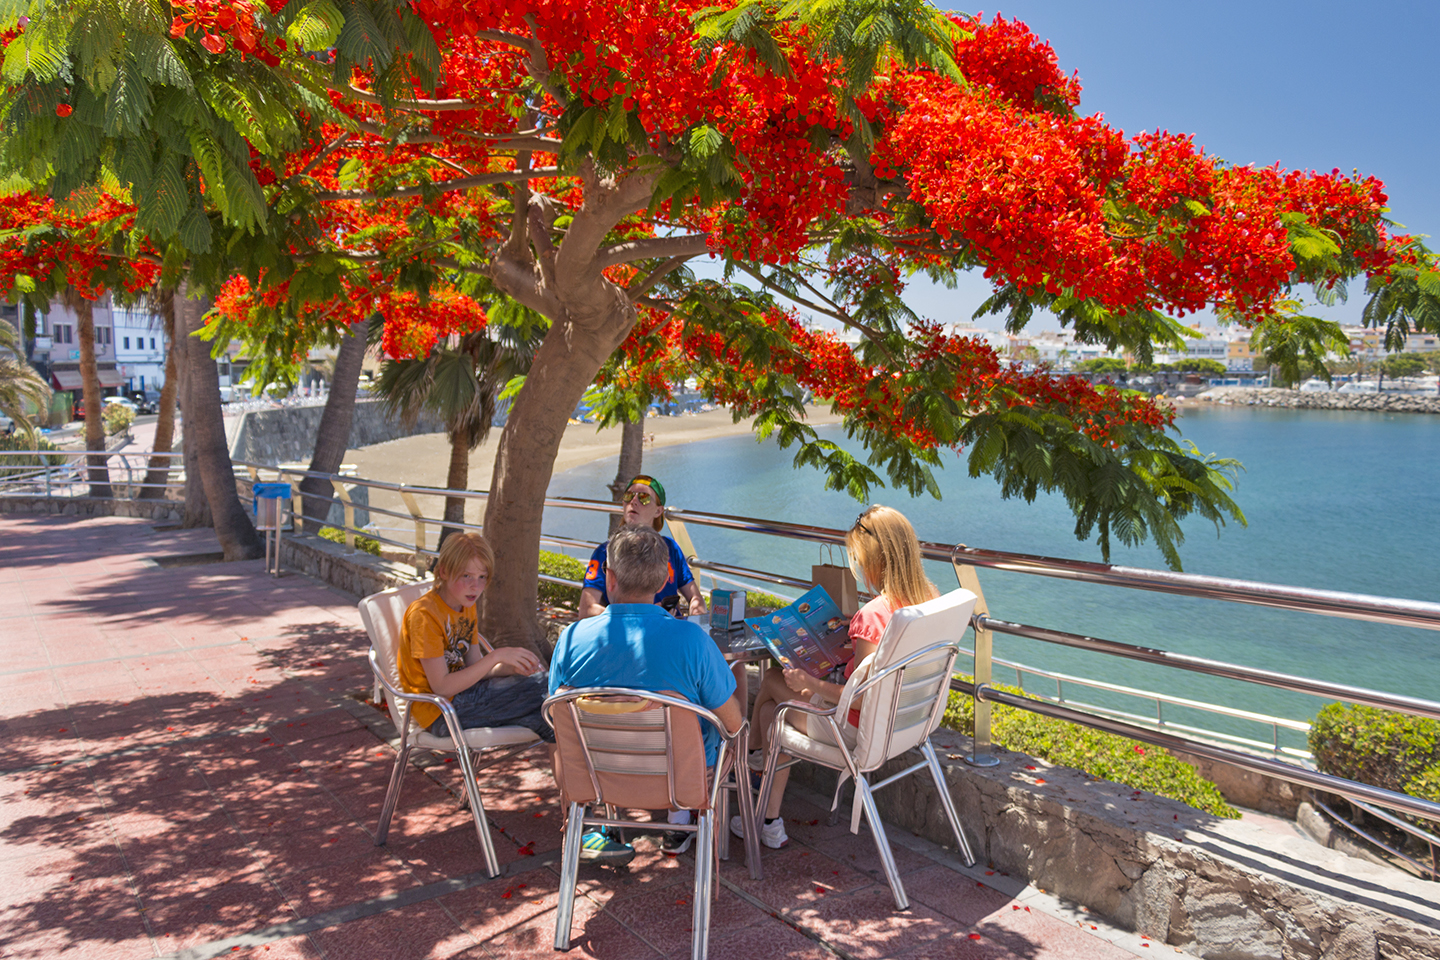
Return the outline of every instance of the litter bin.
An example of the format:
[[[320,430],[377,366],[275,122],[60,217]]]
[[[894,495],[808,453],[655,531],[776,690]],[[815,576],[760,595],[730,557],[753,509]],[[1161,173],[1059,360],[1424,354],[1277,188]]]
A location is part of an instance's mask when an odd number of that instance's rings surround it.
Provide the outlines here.
[[[285,507],[292,500],[292,484],[284,482],[253,483],[252,488],[256,529],[266,533],[266,570],[271,573],[271,542],[274,541],[274,558],[273,573],[278,577],[280,566],[280,551],[285,515]]]

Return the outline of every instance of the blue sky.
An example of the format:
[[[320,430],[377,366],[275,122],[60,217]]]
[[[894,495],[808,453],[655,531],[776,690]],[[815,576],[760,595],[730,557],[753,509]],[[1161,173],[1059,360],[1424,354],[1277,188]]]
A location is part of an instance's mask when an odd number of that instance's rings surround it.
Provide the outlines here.
[[[1377,176],[1387,184],[1393,217],[1413,233],[1440,235],[1440,185],[1437,181],[1437,112],[1433,45],[1440,28],[1440,5],[1405,2],[1340,3],[1327,0],[1184,3],[1171,0],[1088,2],[1084,0],[1019,0],[998,9],[983,8],[987,21],[997,13],[1026,22],[1037,35],[1051,43],[1065,72],[1077,72],[1083,87],[1081,113],[1103,113],[1108,122],[1131,135],[1156,128],[1193,134],[1206,151],[1230,162],[1327,171],[1336,167]],[[916,283],[906,299],[919,312],[945,322],[967,317],[989,291],[978,275],[955,292]],[[1319,312],[1341,322],[1358,322],[1363,299],[1357,284],[1348,303]],[[999,327],[998,317],[980,321],[982,326]],[[1059,326],[1041,322],[1031,329]]]

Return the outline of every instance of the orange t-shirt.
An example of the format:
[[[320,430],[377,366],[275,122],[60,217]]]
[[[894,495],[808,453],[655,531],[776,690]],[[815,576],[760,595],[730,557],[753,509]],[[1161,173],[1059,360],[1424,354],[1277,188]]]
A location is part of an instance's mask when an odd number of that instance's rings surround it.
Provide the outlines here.
[[[863,640],[878,647],[890,620],[896,609],[889,598],[881,593],[863,606],[851,620],[849,628],[849,636],[852,644],[857,640]],[[845,668],[845,676],[847,680],[852,676],[861,659],[857,656],[853,656]],[[852,707],[847,717],[849,725],[858,727],[860,719],[860,708]]]
[[[411,693],[433,693],[420,660],[444,656],[448,673],[466,667],[466,654],[470,646],[478,641],[478,616],[474,605],[458,611],[452,608],[441,599],[437,589],[432,589],[408,606],[403,619],[398,662],[402,690]],[[421,726],[427,728],[441,715],[439,708],[430,703],[416,702],[411,706],[412,716]]]

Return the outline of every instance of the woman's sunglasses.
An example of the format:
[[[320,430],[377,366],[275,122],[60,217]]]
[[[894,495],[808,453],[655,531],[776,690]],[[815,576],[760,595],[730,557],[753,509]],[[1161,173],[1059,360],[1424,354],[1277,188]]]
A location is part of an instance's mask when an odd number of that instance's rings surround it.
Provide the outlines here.
[[[653,497],[651,492],[647,491],[626,491],[622,496],[622,504],[628,504],[633,500],[637,502],[639,506],[648,506],[652,501]]]

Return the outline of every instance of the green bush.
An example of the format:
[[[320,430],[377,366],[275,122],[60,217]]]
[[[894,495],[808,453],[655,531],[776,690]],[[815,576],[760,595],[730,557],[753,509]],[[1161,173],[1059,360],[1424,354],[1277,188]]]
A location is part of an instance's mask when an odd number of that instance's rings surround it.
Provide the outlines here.
[[[541,550],[538,572],[572,581],[574,585],[552,583],[544,580],[539,581],[539,598],[541,602],[568,607],[574,609],[578,607],[581,589],[579,585],[583,579],[586,566],[584,562],[564,554]]]
[[[357,534],[355,538],[355,549],[377,556],[381,556],[381,545],[379,541]],[[345,539],[344,531],[334,527],[324,527],[318,532],[321,538],[334,542],[343,543]]]
[[[1093,778],[1106,780],[1174,799],[1218,817],[1239,818],[1239,812],[1225,801],[1217,787],[1197,773],[1194,768],[1158,747],[1000,704],[992,704],[992,739],[997,745],[1082,771]],[[971,736],[974,726],[973,698],[953,691],[943,721],[945,725]],[[997,689],[1024,696],[1020,688],[997,685]]]
[[[1323,772],[1426,799],[1440,801],[1440,721],[1366,706],[1332,703],[1319,712],[1310,732],[1309,743],[1319,769]]]
[[[105,433],[109,435],[116,435],[126,432],[135,420],[135,412],[128,407],[118,403],[110,403],[105,405],[102,415]]]
[[[40,434],[38,430],[28,432],[18,428],[12,435],[0,435],[0,451],[18,451],[22,450],[53,451],[58,449],[55,444]],[[64,457],[48,457],[41,454],[21,455],[0,457],[0,477],[9,476],[16,473],[29,473],[31,468],[48,465],[57,465],[64,462]]]

